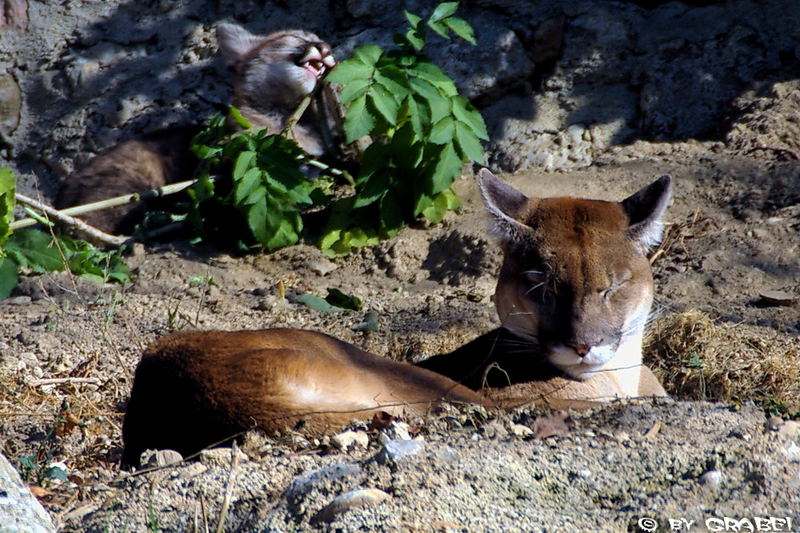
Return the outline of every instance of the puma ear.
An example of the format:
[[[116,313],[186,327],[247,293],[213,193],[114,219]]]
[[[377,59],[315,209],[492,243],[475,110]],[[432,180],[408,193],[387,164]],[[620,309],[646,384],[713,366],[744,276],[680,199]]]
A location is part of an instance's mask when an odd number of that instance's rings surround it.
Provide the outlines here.
[[[262,42],[263,38],[251,33],[239,25],[227,23],[223,23],[216,26],[216,33],[220,52],[229,65],[234,65],[241,61],[254,47]]]
[[[482,168],[478,174],[477,179],[481,195],[485,206],[495,222],[494,231],[500,234],[504,240],[517,241],[530,229],[514,218],[524,204],[530,199],[526,196],[495,176],[487,168]]]
[[[648,248],[656,245],[660,242],[663,231],[662,217],[672,198],[673,190],[672,179],[666,174],[655,181],[624,200],[620,202],[629,219],[628,235],[643,246]]]

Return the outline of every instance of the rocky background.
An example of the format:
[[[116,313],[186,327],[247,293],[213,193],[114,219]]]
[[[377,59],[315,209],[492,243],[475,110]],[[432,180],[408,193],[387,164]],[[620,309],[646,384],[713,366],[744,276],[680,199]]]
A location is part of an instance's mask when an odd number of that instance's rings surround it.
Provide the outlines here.
[[[432,39],[430,52],[481,110],[490,128],[490,164],[525,193],[621,199],[664,172],[674,175],[676,194],[665,244],[653,255],[659,313],[644,355],[679,402],[609,406],[560,421],[538,410],[502,413],[448,411],[394,433],[355,425],[348,434],[313,440],[249,438],[235,461],[229,449],[205,452],[200,461],[130,478],[119,470],[120,429],[132,373],[143,347],[165,332],[186,328],[308,327],[330,333],[383,356],[409,360],[450,350],[497,325],[490,297],[500,260],[471,181],[457,183],[465,208],[431,229],[405,229],[395,239],[331,262],[305,243],[265,256],[232,257],[178,243],[138,248],[127,260],[136,274],[130,286],[100,286],[62,274],[26,277],[12,298],[0,304],[0,448],[64,531],[187,531],[225,522],[227,531],[326,530],[489,531],[651,531],[650,517],[666,532],[670,519],[696,520],[694,531],[708,531],[707,520],[773,518],[776,532],[800,529],[800,425],[763,414],[764,403],[800,409],[800,310],[800,5],[795,0],[658,2],[480,0],[462,3],[460,15],[475,25],[478,47]],[[331,42],[342,59],[360,42],[387,43],[404,24],[402,9],[425,14],[433,2],[345,0],[286,2],[172,0],[150,1],[0,0],[0,164],[16,171],[23,191],[48,197],[71,169],[105,146],[167,125],[202,121],[227,102],[230,74],[216,56],[215,23],[235,20],[256,33],[301,26]],[[323,294],[327,286],[357,295],[379,315],[377,332],[354,331],[365,314],[324,315],[291,300],[298,293]],[[54,528],[17,478],[0,460],[0,509],[19,509],[17,524],[39,519],[44,531]],[[778,306],[761,295],[782,293]]]
[[[756,99],[778,83],[794,79],[800,70],[800,8],[794,0],[703,2],[636,2],[589,0],[493,1],[463,1],[460,14],[475,26],[478,46],[433,38],[430,52],[485,115],[491,132],[490,161],[498,169],[512,171],[534,167],[561,170],[587,166],[609,147],[641,140],[723,139],[735,131],[737,99]],[[337,56],[346,57],[355,45],[366,42],[390,43],[392,33],[406,26],[402,10],[425,14],[433,2],[390,0],[377,9],[367,0],[310,0],[300,4],[282,2],[179,0],[98,2],[3,0],[0,22],[0,165],[10,165],[23,178],[26,190],[38,185],[46,195],[80,160],[122,139],[176,123],[201,122],[227,102],[229,74],[215,54],[214,24],[233,20],[256,32],[268,32],[288,27],[304,27],[333,43]],[[783,139],[782,148],[795,148],[797,139]],[[758,145],[743,143],[744,150]]]

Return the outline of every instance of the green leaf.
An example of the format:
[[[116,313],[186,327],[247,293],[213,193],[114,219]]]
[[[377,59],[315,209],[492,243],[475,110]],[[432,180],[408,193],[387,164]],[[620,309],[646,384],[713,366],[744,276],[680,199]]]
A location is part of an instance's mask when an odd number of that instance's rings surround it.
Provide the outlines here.
[[[245,203],[255,203],[258,198],[251,197],[258,187],[262,185],[262,171],[258,168],[251,168],[244,173],[244,174],[234,187],[234,201],[238,204],[243,203],[247,200],[250,200]]]
[[[345,310],[359,311],[363,306],[362,302],[358,297],[344,293],[339,288],[328,288],[328,294],[325,299],[329,304]]]
[[[458,17],[450,17],[443,21],[444,24],[457,35],[466,41],[473,45],[476,45],[476,41],[473,28],[466,20]]]
[[[439,90],[427,81],[417,78],[411,78],[410,83],[415,90],[424,100],[430,110],[430,122],[435,123],[451,113],[449,100],[439,92]]]
[[[374,80],[386,89],[398,102],[403,100],[411,92],[410,90],[408,78],[400,69],[393,65],[388,65],[375,72]]]
[[[347,104],[366,93],[372,83],[371,79],[367,78],[365,79],[354,79],[345,83],[340,96],[342,103]]]
[[[233,106],[229,106],[229,113],[231,117],[238,126],[244,129],[248,130],[253,127],[251,123],[242,115],[239,109]]]
[[[416,29],[408,29],[404,35],[406,39],[416,51],[420,51],[425,45],[425,41],[424,34],[420,31]]]
[[[384,171],[373,174],[356,196],[354,208],[360,208],[371,204],[378,200],[382,195],[386,193],[389,183],[389,176],[388,169],[384,169]]]
[[[460,2],[442,2],[435,8],[433,14],[429,17],[429,21],[436,22],[451,16],[457,11]]]
[[[14,261],[7,257],[0,257],[0,300],[7,298],[18,283],[17,269],[17,265]]]
[[[397,114],[399,109],[399,105],[394,96],[381,85],[373,85],[369,93],[370,102],[375,108],[390,125],[395,125],[397,120]]]
[[[233,179],[236,181],[240,180],[247,170],[248,171],[252,166],[257,154],[255,151],[244,151],[239,153],[234,166],[233,175]]]
[[[8,257],[15,261],[20,268],[28,269],[36,273],[43,273],[63,270],[65,266],[60,253],[56,247],[52,246],[53,240],[51,235],[35,229],[25,229],[14,232],[7,241],[5,250]]]
[[[469,126],[477,137],[488,142],[489,138],[484,120],[478,111],[467,99],[459,95],[451,98],[453,115],[461,122]]]
[[[444,38],[448,38],[448,32],[447,28],[443,23],[436,21],[429,20],[426,25],[432,30],[439,35]]]
[[[9,168],[0,168],[0,247],[11,233],[10,225],[13,220],[13,212],[15,204],[15,177]],[[0,256],[2,252],[0,249]]]
[[[312,309],[323,312],[332,313],[346,311],[346,309],[333,305],[324,299],[312,294],[307,293],[296,297],[295,301],[305,305]]]
[[[421,17],[406,10],[404,13],[405,17],[409,24],[412,28],[416,28],[420,23],[422,19]]]
[[[392,235],[402,228],[405,222],[401,208],[401,203],[395,194],[386,194],[381,198],[380,205],[380,213],[381,227],[382,231],[388,235]]]
[[[429,128],[431,124],[431,110],[429,105],[424,101],[420,103],[415,97],[409,96],[404,103],[404,107],[402,108],[400,113],[404,116],[408,117],[408,121],[412,124],[415,132],[419,138],[423,138],[427,136]]]
[[[452,81],[440,68],[429,62],[421,61],[415,65],[412,69],[409,69],[413,75],[428,81],[435,85],[448,84],[452,84]]]
[[[433,199],[430,205],[422,211],[423,216],[432,224],[436,224],[442,220],[447,211],[447,199],[443,194],[438,194]]]
[[[347,84],[355,80],[369,80],[372,76],[375,70],[374,65],[367,65],[358,59],[352,58],[339,63],[327,76],[326,81],[336,83]]]
[[[367,108],[366,101],[366,95],[362,95],[353,101],[347,111],[344,123],[344,127],[346,134],[346,142],[350,143],[370,133],[375,126],[375,118]]]
[[[444,144],[449,143],[452,141],[455,134],[455,123],[451,116],[446,116],[435,123],[430,132],[429,141],[435,144]]]
[[[355,49],[353,53],[354,58],[360,60],[363,64],[371,66],[376,64],[383,54],[383,49],[377,45],[371,44],[366,44]]]
[[[455,210],[460,209],[462,205],[460,200],[454,191],[452,187],[441,192],[440,195],[444,197],[446,201],[447,210]]]
[[[451,186],[455,178],[459,176],[462,166],[462,161],[452,144],[452,142],[444,145],[440,153],[431,177],[429,194],[435,195]]]
[[[257,242],[266,248],[267,244],[272,236],[270,230],[266,224],[267,210],[266,202],[256,202],[247,210],[247,224]]]
[[[462,161],[466,162],[470,160],[481,165],[484,165],[484,151],[480,142],[471,129],[461,122],[455,122],[455,136],[462,155]]]

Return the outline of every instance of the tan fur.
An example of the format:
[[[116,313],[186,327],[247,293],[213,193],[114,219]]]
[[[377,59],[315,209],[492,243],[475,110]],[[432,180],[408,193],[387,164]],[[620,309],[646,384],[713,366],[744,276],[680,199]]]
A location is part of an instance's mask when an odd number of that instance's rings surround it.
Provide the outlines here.
[[[308,432],[320,432],[339,428],[354,419],[368,418],[380,410],[400,417],[423,413],[442,400],[473,403],[482,401],[480,395],[448,379],[427,370],[379,357],[321,333],[289,329],[227,332],[216,331],[176,333],[163,338],[146,350],[137,369],[123,427],[124,464],[137,464],[141,452],[148,448],[173,448],[186,455],[247,428],[259,428],[269,431],[297,427]]]
[[[287,329],[254,331],[177,333],[160,340],[146,351],[137,370],[123,428],[125,464],[135,464],[144,448],[169,447],[187,454],[251,427],[277,431],[299,425],[306,431],[328,431],[356,418],[367,418],[379,410],[401,415],[420,413],[442,401],[481,403],[490,406],[508,407],[528,403],[544,403],[559,407],[585,407],[620,398],[660,396],[667,394],[641,359],[641,334],[652,299],[652,278],[645,251],[659,237],[661,216],[671,195],[670,179],[665,177],[620,203],[564,198],[543,200],[528,198],[483,170],[479,180],[487,208],[495,220],[506,256],[494,298],[503,326],[450,353],[431,358],[415,366],[391,361],[319,333]]]
[[[267,36],[253,35],[237,25],[220,23],[217,33],[221,52],[236,73],[231,104],[237,107],[254,128],[266,128],[272,133],[280,132],[302,98],[314,91],[320,80],[335,64],[330,47],[314,34],[300,30],[281,31]],[[135,140],[129,140],[104,150],[65,179],[55,203],[59,209],[159,187],[169,183],[192,178],[197,163],[189,149],[192,136],[200,130],[196,127],[181,127],[158,132]],[[328,94],[315,99],[312,111],[292,130],[293,137],[304,150],[317,158],[334,145],[338,117],[328,117],[334,111]],[[144,210],[134,204],[91,213],[80,217],[90,224],[110,233],[130,233]],[[316,75],[309,70],[309,63],[322,69]],[[327,120],[322,132],[318,124],[323,120]]]

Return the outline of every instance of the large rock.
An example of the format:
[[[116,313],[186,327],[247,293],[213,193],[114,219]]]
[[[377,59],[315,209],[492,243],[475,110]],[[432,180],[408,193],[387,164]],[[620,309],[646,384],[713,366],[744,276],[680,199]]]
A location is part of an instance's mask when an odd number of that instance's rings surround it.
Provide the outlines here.
[[[18,473],[6,458],[0,453],[0,533],[55,533],[56,530],[49,515],[23,482]]]

